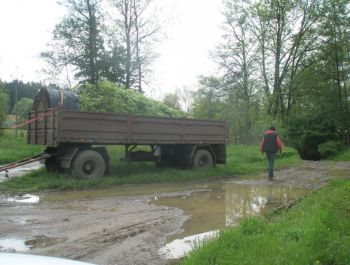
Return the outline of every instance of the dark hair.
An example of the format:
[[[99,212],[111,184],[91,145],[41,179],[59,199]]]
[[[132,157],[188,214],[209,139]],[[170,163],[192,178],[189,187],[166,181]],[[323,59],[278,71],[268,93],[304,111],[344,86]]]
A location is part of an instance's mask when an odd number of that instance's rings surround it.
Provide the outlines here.
[[[275,126],[270,126],[269,129],[275,131],[276,130]]]

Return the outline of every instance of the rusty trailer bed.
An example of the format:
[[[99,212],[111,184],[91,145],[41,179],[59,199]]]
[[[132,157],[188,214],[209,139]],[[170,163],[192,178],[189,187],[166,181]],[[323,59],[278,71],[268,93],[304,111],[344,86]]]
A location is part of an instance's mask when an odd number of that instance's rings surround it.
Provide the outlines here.
[[[75,110],[57,109],[48,109],[44,111],[33,111],[29,113],[29,119],[36,120],[28,125],[28,144],[38,144],[50,146],[57,146],[61,143],[88,143],[96,145],[113,145],[136,144],[138,145],[159,144],[226,144],[228,139],[227,126],[224,121],[198,120],[194,119],[176,118],[148,117],[129,114],[111,113],[85,112]]]

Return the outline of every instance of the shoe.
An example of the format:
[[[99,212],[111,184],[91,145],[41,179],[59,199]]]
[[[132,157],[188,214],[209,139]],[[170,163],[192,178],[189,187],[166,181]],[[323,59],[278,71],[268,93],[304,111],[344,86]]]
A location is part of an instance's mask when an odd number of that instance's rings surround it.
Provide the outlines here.
[[[273,176],[269,176],[268,179],[269,181],[273,181],[274,180]]]

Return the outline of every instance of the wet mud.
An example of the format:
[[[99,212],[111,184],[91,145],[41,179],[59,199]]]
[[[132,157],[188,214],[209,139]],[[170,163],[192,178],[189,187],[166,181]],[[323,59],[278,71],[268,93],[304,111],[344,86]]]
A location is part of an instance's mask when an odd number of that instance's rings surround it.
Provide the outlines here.
[[[120,264],[124,265],[153,264],[169,264],[169,259],[177,258],[183,255],[186,247],[182,241],[192,246],[199,237],[215,237],[217,230],[229,226],[235,225],[243,216],[261,214],[276,207],[287,206],[296,199],[325,184],[334,176],[350,178],[350,162],[305,162],[299,167],[277,171],[275,181],[268,181],[265,173],[249,179],[234,178],[225,182],[173,185],[129,185],[103,190],[41,194],[26,194],[10,197],[4,195],[0,197],[0,251],[13,252],[21,252],[69,258],[104,265]]]
[[[29,164],[15,168],[11,169],[9,169],[7,174],[4,172],[0,172],[0,182],[5,181],[10,178],[17,177],[19,177],[34,170],[44,167],[44,166],[42,163],[38,162],[34,162]]]

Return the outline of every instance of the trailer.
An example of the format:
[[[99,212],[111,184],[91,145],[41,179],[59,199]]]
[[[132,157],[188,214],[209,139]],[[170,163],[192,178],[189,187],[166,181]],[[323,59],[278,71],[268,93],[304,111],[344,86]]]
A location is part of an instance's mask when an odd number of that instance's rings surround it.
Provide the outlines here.
[[[45,166],[48,171],[69,171],[73,177],[82,178],[90,178],[101,177],[108,172],[109,164],[109,156],[106,149],[106,145],[121,145],[125,147],[124,160],[131,162],[136,161],[152,161],[157,166],[179,166],[185,168],[198,168],[226,163],[226,145],[228,141],[228,127],[225,121],[204,120],[181,118],[148,117],[130,114],[79,111],[77,100],[74,95],[42,89],[34,101],[33,110],[29,112],[27,140],[28,144],[46,145],[45,154]],[[142,146],[141,151],[136,147]]]

